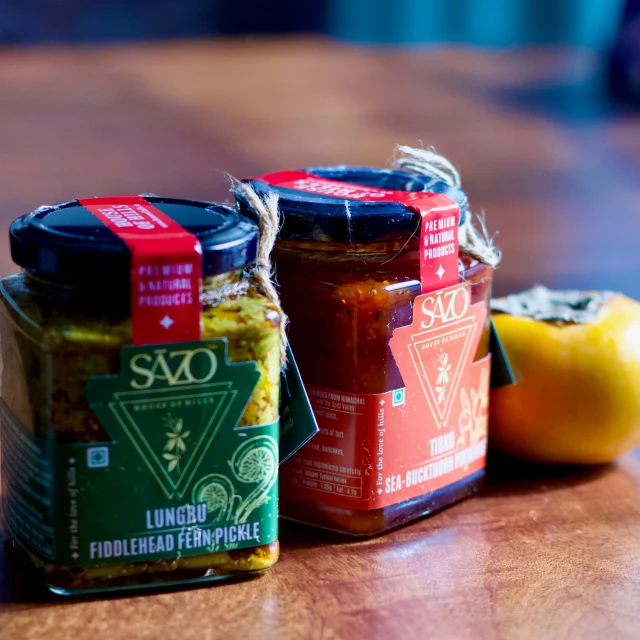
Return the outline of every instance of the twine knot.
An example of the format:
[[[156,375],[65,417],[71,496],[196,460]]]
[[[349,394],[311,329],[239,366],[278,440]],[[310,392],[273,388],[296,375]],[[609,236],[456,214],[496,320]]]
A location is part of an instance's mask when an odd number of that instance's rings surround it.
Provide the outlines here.
[[[273,282],[274,271],[271,259],[271,255],[276,239],[279,227],[278,195],[272,191],[263,198],[247,183],[236,183],[236,188],[242,195],[257,217],[259,228],[258,254],[254,265],[247,272],[250,280],[255,288],[267,298],[280,315],[280,359],[281,367],[284,368],[287,360],[287,338],[286,329],[288,322],[288,318],[282,309],[278,293]]]
[[[453,187],[460,188],[462,183],[460,174],[454,165],[445,157],[436,153],[435,148],[423,149],[418,149],[407,146],[398,145],[395,149],[393,167],[402,170],[421,175],[425,175],[445,183]],[[494,244],[494,238],[489,235],[486,225],[484,213],[473,215],[470,210],[459,230],[459,247],[474,258],[495,269],[501,261],[501,253]]]

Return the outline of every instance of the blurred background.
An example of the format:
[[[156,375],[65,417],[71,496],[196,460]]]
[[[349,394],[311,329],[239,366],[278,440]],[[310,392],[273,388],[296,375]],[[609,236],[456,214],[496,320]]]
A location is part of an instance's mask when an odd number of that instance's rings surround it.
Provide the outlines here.
[[[495,288],[499,294],[539,282],[554,286],[615,288],[640,298],[640,205],[640,0],[149,0],[0,0],[0,267],[3,273],[15,269],[8,254],[7,231],[10,220],[39,205],[76,197],[145,192],[213,200],[229,199],[225,171],[239,178],[280,169],[339,163],[386,166],[396,144],[433,145],[459,167],[474,210],[485,209],[490,229],[498,231],[505,258]]]
[[[373,43],[416,44],[450,42],[489,46],[506,46],[529,43],[560,43],[603,49],[609,47],[614,39],[625,0],[284,0],[230,2],[223,0],[65,0],[4,0],[0,5],[0,39],[6,43],[68,42],[101,42],[113,40],[156,38],[179,38],[254,33],[324,32],[355,41]]]

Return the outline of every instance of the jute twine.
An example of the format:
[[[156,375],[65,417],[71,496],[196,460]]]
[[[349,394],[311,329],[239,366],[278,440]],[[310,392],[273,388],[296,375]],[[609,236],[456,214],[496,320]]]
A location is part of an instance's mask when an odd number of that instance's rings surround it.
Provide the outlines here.
[[[288,341],[286,331],[288,318],[282,309],[278,293],[274,284],[274,271],[271,259],[271,255],[276,239],[279,228],[278,194],[271,192],[262,199],[249,184],[233,181],[237,191],[240,191],[258,218],[259,232],[258,255],[254,266],[249,269],[247,273],[252,284],[259,292],[263,294],[276,309],[280,316],[280,359],[281,367],[285,368],[287,357],[286,353]]]
[[[446,183],[453,187],[461,187],[461,176],[453,164],[443,156],[437,154],[433,148],[421,149],[398,145],[395,150],[393,167],[420,175],[426,175]],[[501,262],[501,253],[494,244],[494,239],[489,234],[485,223],[484,212],[479,215],[474,215],[469,211],[464,222],[459,231],[459,244],[461,249],[483,263],[495,268]]]

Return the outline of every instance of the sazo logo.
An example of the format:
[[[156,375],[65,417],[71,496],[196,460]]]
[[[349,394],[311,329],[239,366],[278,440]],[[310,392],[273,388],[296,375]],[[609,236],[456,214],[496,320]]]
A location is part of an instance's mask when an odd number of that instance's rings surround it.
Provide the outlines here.
[[[203,347],[191,350],[176,350],[160,349],[154,350],[152,354],[144,352],[134,355],[130,361],[130,368],[133,375],[130,383],[133,389],[147,389],[151,387],[158,381],[162,381],[168,386],[176,386],[196,384],[202,384],[210,381],[215,375],[218,364],[216,354],[210,349]]]
[[[452,322],[462,319],[467,313],[470,303],[470,299],[469,288],[464,285],[433,293],[424,297],[420,309],[424,318],[420,325],[422,329],[429,329],[435,326]]]

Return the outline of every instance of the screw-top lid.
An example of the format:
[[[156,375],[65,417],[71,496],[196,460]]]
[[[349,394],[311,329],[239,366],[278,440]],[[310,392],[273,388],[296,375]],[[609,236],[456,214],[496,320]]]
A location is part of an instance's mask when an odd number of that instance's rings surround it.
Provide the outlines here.
[[[60,282],[73,283],[96,280],[128,283],[130,276],[130,253],[127,245],[88,210],[74,201],[42,207],[17,219],[10,227],[10,242],[12,259],[26,270],[42,277],[50,277]],[[218,204],[145,195],[146,200],[197,238],[202,247],[203,276],[211,276],[242,268],[254,262],[257,254],[258,230],[256,224],[228,207]]]
[[[400,202],[394,202],[341,198],[300,191],[272,185],[262,179],[250,181],[252,186],[262,196],[274,191],[279,194],[279,206],[283,219],[279,237],[285,239],[330,242],[367,242],[405,238],[416,231],[420,216]],[[460,206],[460,224],[464,224],[467,208],[467,196],[463,190],[429,177],[397,170],[339,165],[340,166],[306,168],[301,171],[321,178],[364,186],[411,192],[430,192],[446,195]],[[242,213],[251,217],[251,210],[240,191],[236,195]]]

